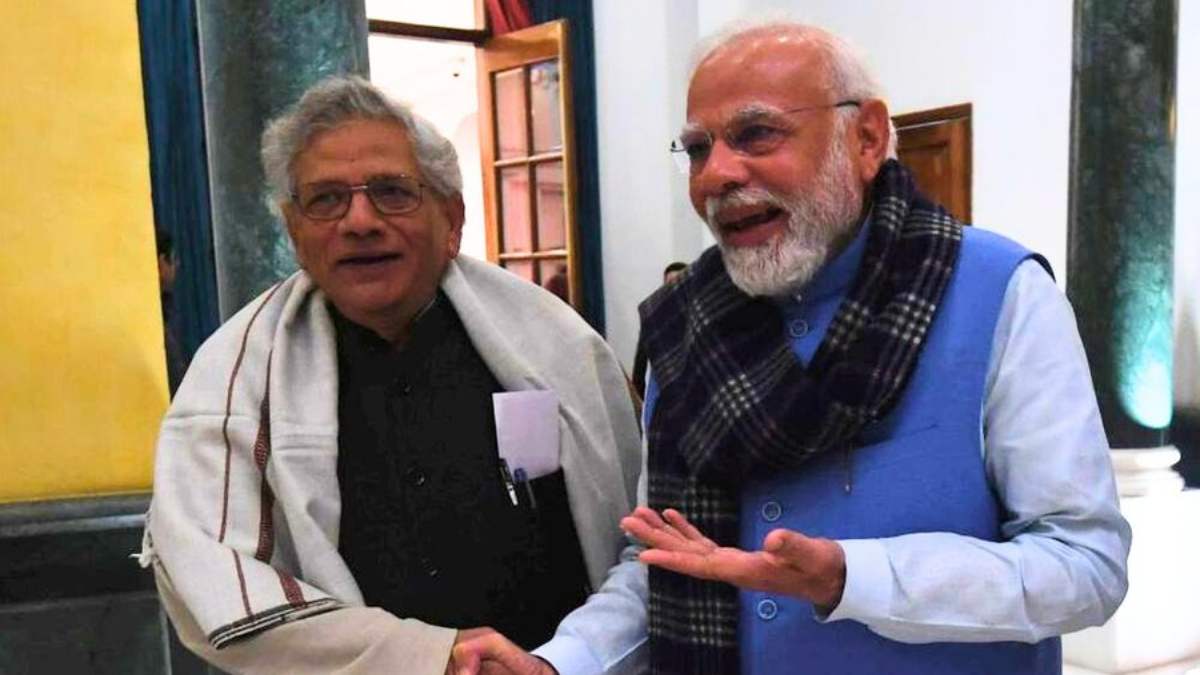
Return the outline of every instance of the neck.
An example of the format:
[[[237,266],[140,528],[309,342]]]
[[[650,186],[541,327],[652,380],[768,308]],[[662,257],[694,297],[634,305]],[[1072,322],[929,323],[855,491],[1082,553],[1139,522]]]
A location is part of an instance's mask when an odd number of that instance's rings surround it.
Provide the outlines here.
[[[437,296],[436,291],[427,299],[422,299],[419,304],[415,303],[399,311],[394,310],[385,314],[362,316],[341,312],[345,318],[372,331],[381,338],[396,347],[402,347],[410,337],[413,327],[436,301]]]
[[[856,238],[865,224],[873,208],[873,203],[871,195],[871,185],[864,185],[861,208],[850,226],[837,234],[831,241],[827,263],[837,258]]]

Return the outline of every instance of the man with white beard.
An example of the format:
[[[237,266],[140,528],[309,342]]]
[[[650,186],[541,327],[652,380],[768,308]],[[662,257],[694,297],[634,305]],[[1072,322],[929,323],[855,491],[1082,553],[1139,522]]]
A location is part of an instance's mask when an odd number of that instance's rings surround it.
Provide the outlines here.
[[[688,165],[690,197],[718,241],[675,283],[659,290],[640,307],[650,368],[645,417],[650,500],[621,523],[647,546],[640,559],[649,565],[649,655],[654,673],[1061,673],[1060,634],[1105,622],[1124,598],[1130,531],[1118,509],[1107,444],[1072,312],[1041,257],[987,230],[964,227],[915,190],[910,174],[890,156],[890,119],[878,87],[862,62],[841,40],[819,29],[783,21],[730,28],[700,47],[688,92],[687,123],[673,148]]]

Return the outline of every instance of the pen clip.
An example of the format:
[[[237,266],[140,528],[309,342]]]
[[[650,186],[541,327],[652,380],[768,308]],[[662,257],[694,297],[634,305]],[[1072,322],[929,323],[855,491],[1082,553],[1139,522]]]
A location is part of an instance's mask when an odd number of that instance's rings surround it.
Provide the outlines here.
[[[500,457],[500,467],[501,477],[513,507],[518,505],[518,499],[512,475],[507,462],[503,457]]]

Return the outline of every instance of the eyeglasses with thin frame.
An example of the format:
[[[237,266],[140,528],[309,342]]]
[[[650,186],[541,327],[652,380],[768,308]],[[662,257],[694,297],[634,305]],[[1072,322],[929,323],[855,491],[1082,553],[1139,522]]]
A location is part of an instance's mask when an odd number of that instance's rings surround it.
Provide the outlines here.
[[[737,116],[721,131],[721,137],[729,148],[740,155],[752,157],[766,155],[777,149],[790,134],[790,129],[776,117],[783,115],[846,107],[860,107],[861,100],[844,100],[832,104],[802,107],[780,111],[757,110]],[[697,174],[708,159],[715,141],[712,133],[706,130],[693,130],[682,133],[679,139],[672,141],[670,150],[682,174]]]
[[[348,211],[355,192],[364,192],[376,210],[383,215],[403,215],[417,210],[422,202],[422,190],[426,185],[409,176],[398,175],[374,178],[362,184],[354,185],[337,182],[319,182],[302,185],[292,194],[293,202],[306,217],[316,220],[329,221],[342,219]]]

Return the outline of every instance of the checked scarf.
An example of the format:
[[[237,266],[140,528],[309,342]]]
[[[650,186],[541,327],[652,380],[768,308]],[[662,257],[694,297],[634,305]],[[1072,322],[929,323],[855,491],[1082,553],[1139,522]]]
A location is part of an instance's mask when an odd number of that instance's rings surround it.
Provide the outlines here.
[[[721,546],[738,545],[740,484],[750,473],[795,468],[819,453],[836,450],[848,453],[864,426],[884,416],[897,401],[913,371],[933,318],[956,265],[962,236],[961,224],[916,192],[909,172],[892,159],[882,167],[872,186],[873,215],[860,269],[807,369],[794,355],[777,306],[769,299],[748,296],[733,284],[715,247],[704,253],[677,283],[661,289],[640,305],[644,339],[660,394],[647,430],[649,454],[649,506],[656,510],[675,508]],[[725,675],[738,672],[737,624],[738,590],[729,584],[700,580],[651,567],[649,609],[651,657],[654,672]]]

